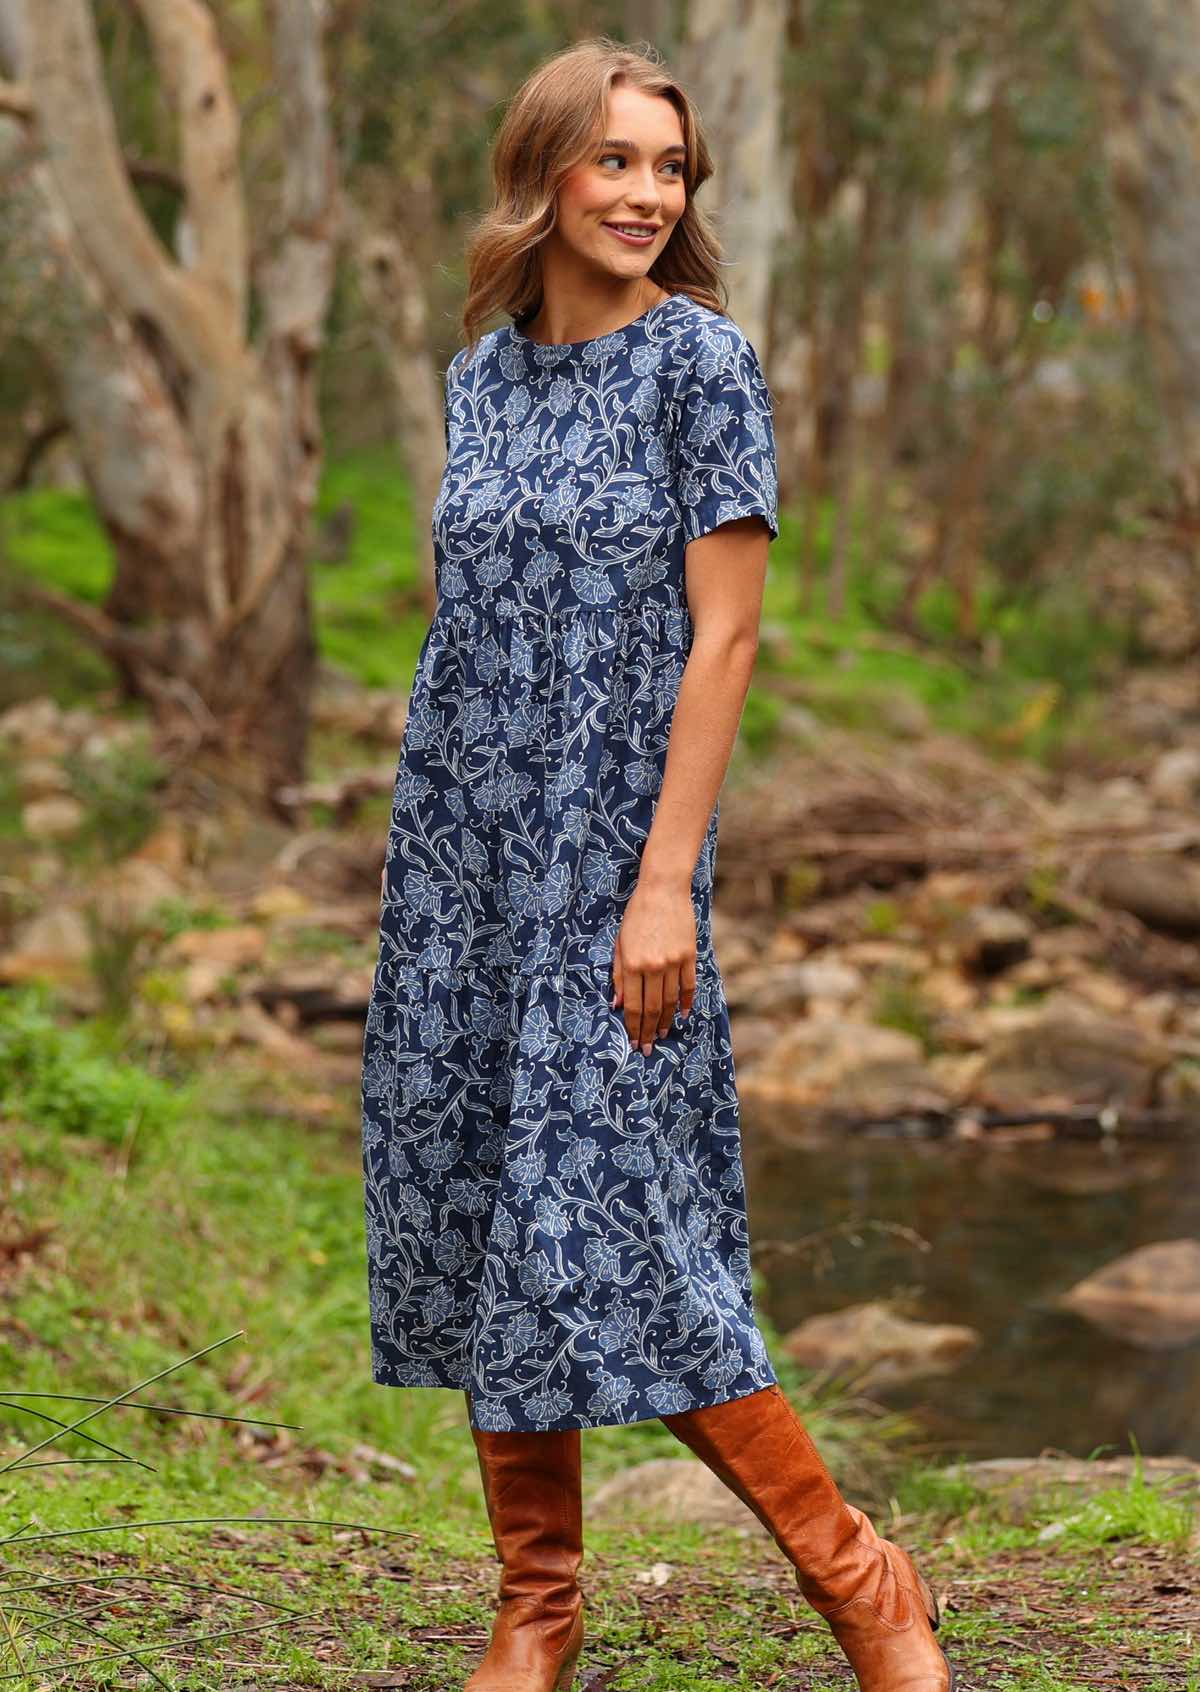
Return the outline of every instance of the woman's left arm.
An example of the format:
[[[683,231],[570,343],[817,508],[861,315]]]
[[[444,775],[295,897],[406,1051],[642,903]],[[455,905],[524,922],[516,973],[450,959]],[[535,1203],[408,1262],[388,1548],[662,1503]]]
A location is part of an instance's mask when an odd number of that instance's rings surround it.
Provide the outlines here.
[[[650,1055],[654,1038],[667,1035],[677,1007],[685,1017],[693,1003],[697,937],[690,889],[708,824],[729,764],[755,661],[771,531],[760,516],[731,520],[687,545],[686,586],[694,633],[673,713],[663,779],[652,824],[643,849],[638,879],[619,926],[613,964],[614,1007],[624,1006],[624,1021],[631,1043]]]

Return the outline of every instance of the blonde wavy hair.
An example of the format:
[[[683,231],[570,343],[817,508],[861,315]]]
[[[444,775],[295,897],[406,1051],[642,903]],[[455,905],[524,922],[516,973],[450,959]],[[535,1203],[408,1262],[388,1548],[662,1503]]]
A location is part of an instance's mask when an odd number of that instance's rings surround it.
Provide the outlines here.
[[[679,114],[685,148],[686,205],[668,241],[647,275],[665,291],[688,293],[696,302],[725,313],[728,295],[719,273],[721,247],[711,222],[693,197],[714,170],[696,107],[647,42],[635,48],[602,36],[586,39],[549,57],[525,80],[508,105],[492,149],[494,201],[473,230],[467,245],[468,287],[461,320],[467,345],[473,351],[492,312],[502,310],[518,323],[535,314],[541,303],[541,267],[537,249],[556,223],[556,194],[568,173],[587,158],[603,137],[608,91],[618,82],[670,100]]]

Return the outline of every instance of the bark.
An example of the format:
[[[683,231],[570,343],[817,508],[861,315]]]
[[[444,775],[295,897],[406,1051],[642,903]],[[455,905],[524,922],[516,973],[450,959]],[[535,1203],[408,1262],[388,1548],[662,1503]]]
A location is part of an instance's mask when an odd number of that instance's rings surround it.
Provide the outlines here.
[[[423,284],[411,254],[399,234],[375,230],[360,221],[355,244],[361,284],[378,330],[380,349],[389,370],[396,403],[396,424],[402,458],[408,467],[417,531],[417,555],[424,608],[432,616],[436,601],[430,518],[444,468],[443,389],[429,357],[428,315]]]
[[[786,183],[777,163],[781,144],[782,98],[781,76],[785,45],[785,0],[746,0],[734,9],[718,0],[695,0],[687,7],[687,28],[678,57],[683,77],[698,102],[718,167],[698,199],[715,223],[732,270],[726,275],[730,312],[766,362],[772,263],[776,241],[786,210]]]
[[[797,571],[797,609],[808,613],[814,607],[820,498],[826,490],[826,466],[822,457],[820,419],[827,382],[827,333],[822,314],[821,226],[842,183],[840,162],[827,137],[825,114],[819,100],[791,97],[786,101],[780,145],[781,176],[786,198],[779,250],[790,257],[774,291],[772,323],[772,381],[776,402],[776,433],[779,450],[781,501],[802,495],[802,524]],[[799,62],[809,48],[813,25],[803,0],[787,0],[786,53]]]
[[[1200,295],[1195,284],[1200,267],[1200,8],[1199,0],[1083,0],[1084,40],[1106,117],[1105,142],[1128,257],[1136,278],[1148,348],[1166,423],[1169,471],[1175,484],[1181,521],[1190,528],[1200,527]]]
[[[841,327],[835,343],[843,379],[841,385],[845,400],[833,466],[834,522],[829,571],[829,610],[836,618],[844,614],[846,606],[849,545],[853,521],[862,428],[856,415],[854,399],[854,378],[862,363],[862,347],[868,290],[875,265],[882,207],[882,189],[877,171],[870,169],[864,180],[854,259],[841,304]]]
[[[260,798],[304,776],[314,654],[305,557],[322,453],[316,401],[316,363],[332,282],[339,204],[323,68],[319,0],[280,0],[271,20],[285,141],[282,203],[273,254],[257,280],[263,328],[257,343],[248,339],[249,245],[239,172],[237,111],[211,11],[198,0],[136,0],[180,128],[186,263],[169,255],[143,215],[120,150],[88,0],[61,0],[23,12],[14,0],[0,0],[0,49],[32,98],[29,118],[0,117],[0,282],[25,334],[41,349],[55,378],[89,486],[115,551],[116,575],[103,612],[62,609],[111,655],[129,691],[152,702],[166,746],[210,764],[217,776]]]

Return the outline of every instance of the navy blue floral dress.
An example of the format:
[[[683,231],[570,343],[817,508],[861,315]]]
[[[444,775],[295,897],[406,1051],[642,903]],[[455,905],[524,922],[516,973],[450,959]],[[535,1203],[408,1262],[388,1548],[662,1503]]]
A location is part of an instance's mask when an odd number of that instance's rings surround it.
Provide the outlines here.
[[[620,330],[583,342],[543,346],[508,324],[454,355],[446,378],[447,463],[433,515],[438,601],[419,659],[401,748],[387,848],[379,952],[364,1040],[362,1095],[372,1374],[381,1385],[466,1388],[475,1427],[527,1431],[623,1424],[738,1398],[777,1380],[754,1316],[738,1108],[725,992],[711,942],[711,898],[719,807],[714,808],[691,883],[698,947],[694,1008],[644,1055],[629,1044],[621,1010],[611,1008],[613,947],[661,787],[672,715],[693,632],[685,591],[685,546],[730,519],[757,513],[778,534],[772,400],[752,344],[730,319],[678,293]]]

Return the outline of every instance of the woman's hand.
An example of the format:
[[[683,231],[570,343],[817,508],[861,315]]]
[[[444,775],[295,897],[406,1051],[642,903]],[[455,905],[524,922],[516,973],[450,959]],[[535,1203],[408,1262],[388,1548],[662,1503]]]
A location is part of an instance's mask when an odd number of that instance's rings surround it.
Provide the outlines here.
[[[689,882],[640,878],[629,900],[616,939],[613,964],[614,1008],[624,1006],[624,1021],[631,1044],[650,1056],[653,1039],[668,1034],[677,1007],[685,1018],[692,1008],[696,982],[696,927]]]

